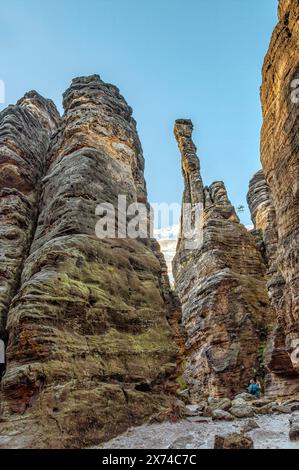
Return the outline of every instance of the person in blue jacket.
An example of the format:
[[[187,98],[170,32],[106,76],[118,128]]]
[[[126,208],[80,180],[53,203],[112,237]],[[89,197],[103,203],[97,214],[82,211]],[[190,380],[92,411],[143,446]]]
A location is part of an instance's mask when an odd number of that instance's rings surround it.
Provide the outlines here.
[[[260,396],[260,386],[259,382],[253,379],[251,379],[250,382],[250,384],[248,388],[248,392],[252,395],[253,395],[257,398],[261,397]]]

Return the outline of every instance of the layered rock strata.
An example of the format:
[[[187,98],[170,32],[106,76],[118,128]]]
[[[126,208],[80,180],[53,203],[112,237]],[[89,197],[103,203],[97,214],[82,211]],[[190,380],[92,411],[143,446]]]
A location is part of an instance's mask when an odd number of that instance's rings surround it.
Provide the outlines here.
[[[276,350],[280,351],[279,357],[273,359],[271,365],[273,370],[280,373],[278,377],[280,385],[276,387],[276,392],[283,394],[289,394],[299,390],[299,284],[299,124],[299,0],[280,0],[278,9],[279,21],[274,31],[264,63],[261,96],[263,115],[263,124],[261,138],[261,160],[266,181],[271,194],[272,203],[276,215],[277,245],[275,268],[270,271],[269,290],[271,298],[277,314],[279,327],[277,337],[273,340],[276,344]]]
[[[276,313],[275,323],[270,335],[265,349],[264,362],[268,370],[266,385],[266,391],[268,395],[281,396],[292,395],[298,391],[299,384],[297,375],[293,368],[291,360],[286,347],[283,324],[283,318],[277,314],[277,307],[283,295],[283,289],[284,283],[281,279],[281,275],[277,263],[277,248],[278,238],[276,224],[276,216],[270,191],[261,169],[250,181],[248,194],[247,198],[249,207],[251,212],[254,229],[252,233],[256,236],[257,244],[262,254],[267,270],[267,284],[269,297]]]
[[[0,274],[0,338],[6,339],[5,328],[8,308],[18,288],[24,261],[29,251],[36,223],[41,186],[41,179],[45,171],[45,160],[51,136],[59,124],[59,115],[53,103],[33,91],[27,94],[14,106],[10,106],[0,113],[0,257],[1,261]]]
[[[183,322],[188,334],[187,347],[189,354],[185,375],[194,399],[205,396],[232,396],[247,386],[252,375],[264,373],[262,366],[263,347],[268,334],[268,327],[273,321],[273,312],[270,306],[266,288],[265,265],[253,235],[240,223],[222,182],[215,182],[209,187],[204,187],[199,171],[200,167],[195,145],[192,141],[192,123],[188,120],[177,120],[175,126],[175,135],[181,152],[184,187],[183,202],[195,206],[199,203],[202,208],[201,241],[195,248],[190,248],[189,240],[182,232],[173,265],[176,287],[182,304]],[[181,224],[184,226],[184,211]]]
[[[247,200],[251,215],[252,220],[254,227],[254,234],[258,243],[269,273],[276,270],[277,244],[278,240],[276,222],[276,216],[271,195],[262,170],[259,170],[252,178],[249,184],[249,188],[247,196]]]
[[[140,202],[148,204],[143,172],[143,155],[131,109],[115,86],[105,83],[97,76],[76,78],[64,95],[65,112],[59,132],[53,136],[51,150],[47,156],[48,169],[42,185],[41,208],[32,245],[22,273],[21,286],[9,310],[7,327],[9,335],[7,354],[8,361],[7,370],[2,382],[2,433],[8,432],[16,419],[22,446],[57,447],[80,447],[97,443],[121,432],[130,426],[140,423],[155,413],[166,412],[172,406],[178,349],[173,337],[181,335],[178,326],[180,311],[177,303],[170,292],[165,262],[156,242],[149,238],[97,238],[95,229],[103,214],[97,216],[96,208],[100,203],[110,204],[118,217],[117,229],[126,227],[132,219],[118,210],[118,195],[126,196],[127,204]],[[17,437],[10,437],[4,446],[21,444]]]

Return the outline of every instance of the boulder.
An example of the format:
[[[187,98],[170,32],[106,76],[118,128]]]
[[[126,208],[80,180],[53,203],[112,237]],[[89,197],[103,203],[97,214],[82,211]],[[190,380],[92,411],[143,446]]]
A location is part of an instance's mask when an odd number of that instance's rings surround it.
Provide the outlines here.
[[[234,418],[229,412],[219,409],[215,409],[217,410],[213,410],[212,415],[213,420],[231,421],[235,419]]]
[[[243,433],[249,432],[260,427],[254,419],[249,419],[245,424],[241,430],[242,434]]]
[[[271,404],[274,405],[273,401],[269,399],[265,398],[262,398],[254,401],[252,401],[251,405],[255,407],[260,408],[267,405]]]
[[[224,398],[218,399],[209,397],[211,398],[208,399],[209,407],[213,410],[222,410],[227,411],[231,408],[232,404],[231,400],[228,398]]]
[[[240,406],[247,405],[247,402],[242,398],[236,398],[232,400],[232,406]]]
[[[230,413],[236,417],[239,418],[243,418],[252,417],[254,414],[253,408],[250,406],[246,404],[242,404],[238,405],[234,405],[230,410]]]
[[[289,436],[291,440],[299,440],[299,413],[294,413],[290,419],[290,427]]]
[[[272,403],[270,403],[261,407],[255,407],[254,411],[258,414],[271,414],[273,411],[273,407]]]
[[[241,393],[237,395],[236,395],[234,399],[236,400],[237,399],[242,399],[246,401],[250,401],[248,402],[255,400],[256,398],[255,396],[250,394],[246,392],[242,392],[244,393]]]
[[[252,449],[254,448],[253,441],[250,437],[246,436],[242,433],[238,434],[239,433],[234,433],[224,436],[215,435],[214,449]]]
[[[201,414],[202,414],[201,407],[195,404],[191,404],[193,405],[186,405],[185,410],[186,416],[197,416]]]
[[[279,405],[275,404],[274,409],[275,407],[275,411],[283,413],[290,413],[294,412],[299,411],[299,401],[298,397],[294,397],[285,401]]]
[[[276,404],[272,406],[272,410],[273,412],[282,413],[286,414],[291,413],[291,409],[289,405],[283,405],[285,404],[278,405]]]

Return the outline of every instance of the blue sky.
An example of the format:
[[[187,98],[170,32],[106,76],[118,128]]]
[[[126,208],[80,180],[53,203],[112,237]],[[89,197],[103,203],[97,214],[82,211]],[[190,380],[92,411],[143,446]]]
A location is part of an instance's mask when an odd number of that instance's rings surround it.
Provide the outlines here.
[[[1,4],[0,33],[1,68],[0,79],[5,80],[7,104],[13,103],[30,89],[35,89],[45,96],[53,99],[61,111],[61,96],[74,76],[97,73],[106,81],[117,85],[133,109],[144,151],[149,198],[151,202],[180,202],[182,191],[180,158],[173,135],[173,126],[175,118],[192,118],[195,127],[194,139],[198,149],[205,185],[217,180],[225,181],[231,200],[235,205],[246,204],[246,196],[249,179],[259,168],[259,144],[261,117],[259,93],[262,63],[277,19],[277,0],[127,0],[11,0]],[[247,209],[240,217],[245,224],[250,224],[250,217]]]

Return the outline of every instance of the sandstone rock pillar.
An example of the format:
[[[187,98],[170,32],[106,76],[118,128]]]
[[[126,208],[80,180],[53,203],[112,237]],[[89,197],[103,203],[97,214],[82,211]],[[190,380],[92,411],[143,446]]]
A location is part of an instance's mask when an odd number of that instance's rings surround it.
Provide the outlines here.
[[[45,160],[52,132],[57,128],[60,119],[57,110],[52,102],[43,98],[37,93],[33,91],[28,93],[14,106],[10,106],[0,113],[0,256],[1,260],[0,275],[0,338],[6,338],[5,330],[8,308],[19,286],[20,278],[25,258],[28,254],[34,231],[37,217],[42,178],[45,171]]]
[[[189,354],[185,375],[194,400],[207,396],[231,396],[246,388],[251,377],[256,374],[263,376],[263,349],[268,333],[267,328],[273,317],[266,289],[266,270],[254,237],[239,221],[234,208],[229,200],[224,183],[219,181],[203,189],[202,181],[199,172],[200,165],[191,138],[192,125],[190,121],[178,120],[175,126],[175,134],[181,151],[182,163],[185,186],[183,200],[188,201],[203,201],[202,245],[195,249],[186,249],[186,244],[179,241],[173,265],[177,291],[182,304],[183,323],[187,332],[187,347]]]
[[[102,203],[111,204],[118,217],[118,195],[125,196],[128,203],[147,202],[146,190],[143,173],[143,155],[131,109],[115,86],[104,83],[97,75],[75,79],[64,95],[65,112],[60,129],[53,139],[51,149],[47,156],[47,173],[43,181],[41,208],[33,242],[23,270],[20,289],[10,309],[8,322],[9,340],[7,351],[8,363],[7,370],[2,382],[2,435],[13,426],[12,415],[19,416],[18,424],[25,445],[44,447],[81,447],[98,443],[125,430],[130,426],[141,423],[152,414],[170,411],[173,400],[177,358],[177,349],[170,323],[176,306],[165,280],[165,262],[154,241],[147,238],[97,238],[95,229],[101,215],[96,215],[97,206]],[[125,216],[125,225],[132,219]]]

